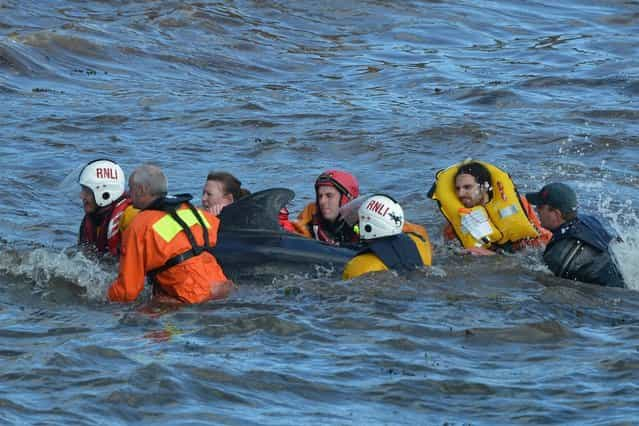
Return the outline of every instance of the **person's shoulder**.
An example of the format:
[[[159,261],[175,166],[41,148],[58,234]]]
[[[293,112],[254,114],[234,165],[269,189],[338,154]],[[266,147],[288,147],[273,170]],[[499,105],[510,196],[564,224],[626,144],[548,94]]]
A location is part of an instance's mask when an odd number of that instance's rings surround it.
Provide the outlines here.
[[[418,234],[409,233],[408,236],[414,243],[419,253],[423,263],[429,267],[432,263],[432,249],[430,243],[427,239],[425,240]]]
[[[208,224],[219,224],[220,220],[217,216],[203,209],[199,208],[197,208],[198,213],[203,217],[210,223]]]
[[[201,215],[207,218],[207,219],[212,218],[216,218],[214,219],[219,220],[216,215],[200,207],[196,207],[195,210]]]
[[[531,204],[523,194],[519,194],[519,198],[521,205],[523,208],[527,216],[536,218],[538,216],[537,215]]]
[[[423,239],[427,241],[429,240],[429,237],[427,232],[425,228],[421,225],[413,223],[406,221],[404,224],[402,231],[404,233],[410,233],[418,235]]]
[[[579,213],[575,219],[574,220],[579,223],[592,224],[598,225],[603,227],[603,223],[602,219],[595,215],[591,214],[587,214]]]
[[[151,226],[160,218],[167,214],[166,212],[159,210],[150,210],[140,209],[142,210],[135,209],[137,211],[126,229],[136,228],[140,229],[146,227]]]
[[[140,212],[140,210],[136,208],[131,204],[129,204],[122,213],[119,224],[120,229],[123,231],[128,228]]]
[[[351,279],[367,273],[378,271],[383,271],[388,269],[378,256],[371,252],[367,252],[356,255],[346,265],[343,274],[343,279]]]

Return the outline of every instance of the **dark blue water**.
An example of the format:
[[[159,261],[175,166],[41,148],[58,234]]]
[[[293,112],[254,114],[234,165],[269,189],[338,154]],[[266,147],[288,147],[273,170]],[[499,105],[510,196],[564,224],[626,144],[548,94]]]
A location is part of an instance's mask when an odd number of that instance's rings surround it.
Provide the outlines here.
[[[634,1],[500,2],[375,1],[279,2],[241,1],[67,1],[0,1],[0,416],[2,424],[610,424],[634,424],[639,415],[637,389],[639,359],[637,279],[639,172],[639,3]],[[319,269],[303,274],[282,274],[267,282],[242,282],[231,299],[169,312],[141,313],[139,305],[106,304],[105,291],[116,272],[114,265],[99,265],[72,250],[82,214],[76,185],[64,181],[78,166],[98,157],[113,158],[129,172],[143,162],[154,162],[166,170],[171,191],[199,194],[208,170],[229,170],[253,191],[282,185],[297,192],[290,211],[296,213],[313,198],[313,179],[326,168],[344,168],[358,176],[364,193],[387,192],[401,201],[409,220],[426,226],[436,247],[433,268],[404,278],[388,273],[343,283],[333,271]],[[440,234],[444,219],[426,194],[437,170],[469,157],[489,161],[509,171],[521,191],[534,190],[557,179],[576,187],[582,210],[597,214],[626,239],[616,250],[632,289],[607,289],[556,279],[543,265],[537,252],[485,259],[461,257],[443,246]]]

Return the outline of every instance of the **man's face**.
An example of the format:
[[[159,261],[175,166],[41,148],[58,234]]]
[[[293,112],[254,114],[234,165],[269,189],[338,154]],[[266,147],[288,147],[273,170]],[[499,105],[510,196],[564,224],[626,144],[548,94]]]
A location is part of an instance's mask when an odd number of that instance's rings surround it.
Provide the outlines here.
[[[90,214],[96,212],[98,208],[94,195],[92,190],[85,186],[81,186],[80,197],[81,203],[82,201],[83,208],[86,214]]]
[[[337,219],[339,212],[339,205],[341,197],[341,193],[335,188],[331,186],[319,186],[317,193],[317,200],[321,216],[328,222],[333,222]]]
[[[563,222],[563,216],[559,210],[555,209],[548,205],[537,205],[537,210],[542,227],[551,230],[558,228]]]
[[[456,177],[455,184],[455,189],[457,197],[466,208],[471,208],[482,204],[484,196],[484,192],[480,187],[474,176],[467,174],[461,174]]]

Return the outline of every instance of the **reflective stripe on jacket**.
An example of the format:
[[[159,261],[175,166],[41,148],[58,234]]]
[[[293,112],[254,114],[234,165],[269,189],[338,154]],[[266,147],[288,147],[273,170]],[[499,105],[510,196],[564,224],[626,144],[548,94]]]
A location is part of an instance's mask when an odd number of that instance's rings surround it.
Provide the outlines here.
[[[108,298],[112,301],[129,302],[135,300],[144,288],[145,277],[150,271],[163,267],[168,260],[191,250],[192,246],[182,228],[167,212],[158,210],[142,210],[124,232],[118,279],[113,282],[108,292]],[[208,252],[204,252],[157,274],[155,278],[162,291],[166,294],[187,303],[199,303],[210,299],[215,289],[226,283],[227,279],[214,256]],[[193,213],[183,204],[177,211],[180,218],[190,227],[197,243],[203,246],[204,242],[201,226]],[[198,213],[207,227],[210,247],[216,245],[219,220],[211,214],[198,209]]]

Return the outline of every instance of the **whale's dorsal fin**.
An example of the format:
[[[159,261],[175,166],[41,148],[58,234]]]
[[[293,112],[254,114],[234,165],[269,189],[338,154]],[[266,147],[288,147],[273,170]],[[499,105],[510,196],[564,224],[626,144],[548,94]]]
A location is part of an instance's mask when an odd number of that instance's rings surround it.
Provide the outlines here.
[[[219,216],[220,222],[220,231],[241,230],[256,229],[265,230],[282,231],[279,221],[279,213],[281,208],[285,206],[296,196],[292,190],[284,188],[272,188],[265,190],[259,191],[246,196],[223,208]]]

